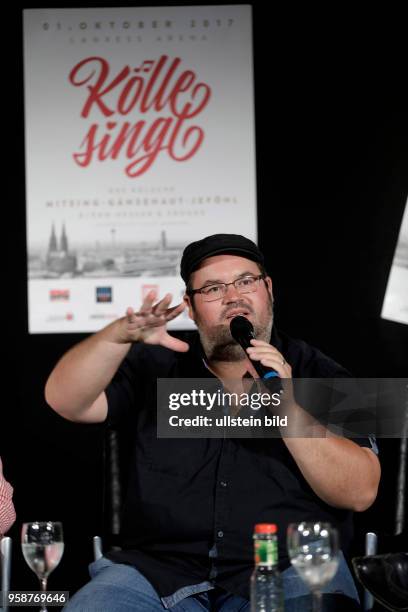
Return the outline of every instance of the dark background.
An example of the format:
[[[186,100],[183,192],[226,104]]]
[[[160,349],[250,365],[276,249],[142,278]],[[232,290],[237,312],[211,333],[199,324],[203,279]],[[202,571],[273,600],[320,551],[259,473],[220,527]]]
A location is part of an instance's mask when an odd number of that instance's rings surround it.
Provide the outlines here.
[[[265,255],[274,286],[277,325],[288,333],[312,343],[360,377],[407,377],[408,326],[380,319],[380,312],[408,191],[408,107],[406,93],[406,51],[402,30],[405,18],[382,7],[360,12],[342,7],[299,9],[289,5],[286,10],[253,2],[259,244]],[[19,546],[20,523],[29,520],[62,520],[65,528],[66,550],[60,566],[50,578],[50,588],[76,590],[87,578],[87,564],[92,558],[91,537],[102,530],[103,435],[100,426],[76,425],[63,420],[44,404],[43,389],[47,377],[58,358],[85,335],[28,335],[27,327],[23,86],[22,65],[22,9],[48,6],[16,3],[4,25],[9,41],[3,64],[4,83],[3,92],[7,113],[3,118],[4,175],[9,191],[3,204],[3,235],[7,238],[3,265],[6,275],[3,324],[6,335],[3,345],[4,376],[0,442],[5,474],[15,488],[15,503],[18,519],[10,534],[14,538],[13,589],[36,589],[36,579],[22,559]],[[369,511],[357,517],[357,532],[372,528],[383,533],[393,531],[395,487],[399,440],[380,440],[383,474],[379,498]],[[112,3],[98,2],[93,6],[108,6]]]

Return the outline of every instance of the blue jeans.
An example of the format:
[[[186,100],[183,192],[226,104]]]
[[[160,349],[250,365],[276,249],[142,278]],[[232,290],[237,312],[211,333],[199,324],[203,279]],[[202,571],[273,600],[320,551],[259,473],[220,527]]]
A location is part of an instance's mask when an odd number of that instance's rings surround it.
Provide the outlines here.
[[[67,612],[163,612],[166,608],[156,591],[143,575],[132,566],[114,563],[103,557],[90,565],[89,569],[92,580],[77,592],[63,609]],[[242,597],[217,589],[190,595],[182,599],[169,608],[173,612],[250,612],[249,602]],[[324,593],[329,593],[323,597],[323,609],[328,611],[337,610],[346,611],[359,610],[358,597],[355,585],[343,556],[336,577],[324,588]],[[285,596],[285,612],[306,612],[311,610],[311,597],[307,588],[294,569],[290,567],[282,573]]]

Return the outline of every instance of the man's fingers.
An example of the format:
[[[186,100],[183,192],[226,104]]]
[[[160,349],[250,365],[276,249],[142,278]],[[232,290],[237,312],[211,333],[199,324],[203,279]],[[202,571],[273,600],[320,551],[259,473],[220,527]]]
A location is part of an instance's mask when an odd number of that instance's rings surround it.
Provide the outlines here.
[[[126,316],[129,323],[130,323],[134,322],[135,318],[135,313],[132,307],[128,307],[126,311]]]
[[[182,302],[179,304],[171,308],[167,309],[166,314],[165,312],[166,320],[168,321],[172,320],[178,316],[184,310],[185,306],[186,306],[184,302]]]
[[[247,354],[251,360],[258,361],[264,366],[276,370],[281,378],[291,378],[292,372],[290,365],[286,361],[282,354],[273,346],[264,341],[252,339],[251,344],[252,346],[247,348]]]
[[[161,300],[156,304],[154,305],[152,309],[154,314],[159,316],[166,313],[166,311],[172,299],[172,295],[169,293],[167,293],[162,300]]]
[[[266,346],[274,348],[272,345],[265,341],[252,338],[250,341],[251,345],[256,346]]]
[[[151,314],[156,316],[160,316],[165,313],[168,306],[171,303],[172,295],[168,293],[165,297],[156,304],[153,303],[157,299],[157,295],[155,290],[149,291],[144,300],[140,309],[136,314],[136,316],[147,316]]]
[[[283,368],[285,364],[284,364],[282,359],[275,358],[270,356],[263,356],[257,359],[263,365],[276,369],[277,367],[282,368]]]
[[[247,350],[247,351],[249,355],[260,355],[269,354],[281,356],[281,353],[275,349],[270,345],[266,345],[268,346],[250,347]]]
[[[151,312],[154,301],[157,299],[157,295],[155,290],[153,289],[148,292],[143,301],[140,309],[139,310],[136,314],[138,316],[143,316]]]
[[[184,310],[185,306],[184,302],[170,308],[168,308],[173,296],[169,293],[165,295],[163,299],[153,306],[153,301],[157,298],[154,289],[147,294],[140,310],[136,312],[132,307],[128,307],[126,311],[126,317],[129,325],[135,324],[144,325],[148,327],[154,327],[164,325],[175,318]]]
[[[257,361],[259,361],[264,358],[268,358],[275,359],[284,364],[285,360],[281,353],[269,346],[270,347],[263,347],[251,348],[247,349],[247,353],[250,359]]]
[[[276,370],[281,378],[292,378],[292,371],[290,366],[285,360],[285,364],[281,362],[283,361],[273,358],[268,357],[260,359],[260,363],[264,366]]]

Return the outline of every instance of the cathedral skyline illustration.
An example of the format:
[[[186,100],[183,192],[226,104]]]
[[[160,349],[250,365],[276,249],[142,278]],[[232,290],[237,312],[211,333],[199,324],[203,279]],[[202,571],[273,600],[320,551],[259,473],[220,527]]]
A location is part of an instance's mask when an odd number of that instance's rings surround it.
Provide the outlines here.
[[[58,241],[55,228],[55,223],[52,224],[46,260],[46,266],[47,270],[58,274],[75,273],[77,266],[77,258],[75,254],[70,252],[66,230],[65,223],[63,223],[59,242]]]

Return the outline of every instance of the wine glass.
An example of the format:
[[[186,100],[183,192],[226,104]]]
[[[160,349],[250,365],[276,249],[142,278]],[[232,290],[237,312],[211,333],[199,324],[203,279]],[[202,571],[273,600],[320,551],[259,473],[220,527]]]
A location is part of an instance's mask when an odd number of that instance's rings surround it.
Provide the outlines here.
[[[302,523],[290,524],[287,531],[287,544],[290,561],[300,576],[310,589],[312,593],[313,605],[313,612],[321,612],[322,589],[334,576],[338,568],[339,560],[338,531],[327,522],[303,522]]]
[[[22,533],[21,538],[23,555],[27,563],[32,570],[39,577],[42,593],[47,592],[47,581],[50,574],[58,565],[63,554],[64,549],[63,532],[61,522],[47,522],[31,522],[22,524]],[[48,612],[44,602],[43,601],[41,611]]]

